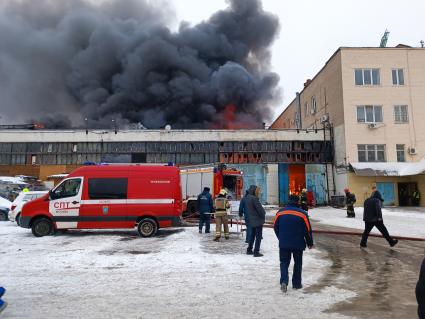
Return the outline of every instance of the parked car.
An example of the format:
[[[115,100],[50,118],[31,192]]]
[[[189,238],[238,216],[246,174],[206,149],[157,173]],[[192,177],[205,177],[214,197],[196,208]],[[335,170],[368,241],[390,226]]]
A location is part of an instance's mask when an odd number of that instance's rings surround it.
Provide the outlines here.
[[[136,228],[140,236],[147,237],[155,235],[160,227],[169,227],[181,225],[182,200],[179,168],[172,166],[105,165],[92,165],[79,168],[74,171],[55,188],[45,195],[24,205],[21,213],[20,226],[24,228],[31,228],[34,235],[38,237],[48,235],[59,229],[103,229]]]
[[[49,192],[47,191],[30,191],[28,192],[20,192],[17,198],[11,204],[10,210],[8,214],[8,217],[10,221],[15,222],[15,220],[19,226],[20,224],[20,217],[22,209],[23,206],[28,202],[38,198]]]
[[[8,213],[10,209],[12,203],[8,200],[2,197],[0,197],[0,221],[4,221],[8,220]]]

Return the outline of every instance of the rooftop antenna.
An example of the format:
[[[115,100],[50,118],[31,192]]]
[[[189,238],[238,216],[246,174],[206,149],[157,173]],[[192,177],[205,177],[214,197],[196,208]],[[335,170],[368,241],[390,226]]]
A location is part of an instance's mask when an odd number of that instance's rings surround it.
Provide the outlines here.
[[[388,38],[390,31],[386,29],[384,33],[384,34],[381,39],[380,46],[381,48],[385,48],[387,44]]]
[[[420,41],[421,47],[422,48],[424,48],[424,44],[425,44],[424,40],[422,40]]]

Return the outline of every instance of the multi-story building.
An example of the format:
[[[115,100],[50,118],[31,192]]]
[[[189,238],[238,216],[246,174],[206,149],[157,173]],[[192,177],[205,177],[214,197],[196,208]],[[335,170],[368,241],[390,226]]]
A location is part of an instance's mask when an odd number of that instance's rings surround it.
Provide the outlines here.
[[[411,205],[412,193],[417,187],[425,196],[425,165],[422,160],[425,155],[425,49],[400,45],[394,48],[354,48],[342,47],[335,52],[315,77],[304,84],[304,88],[275,121],[270,128],[291,128],[308,129],[326,126],[332,126],[335,149],[334,165],[335,193],[341,195],[346,187],[355,192],[361,201],[370,194],[370,188],[374,183],[384,195],[386,205]],[[421,200],[423,206],[425,200]]]

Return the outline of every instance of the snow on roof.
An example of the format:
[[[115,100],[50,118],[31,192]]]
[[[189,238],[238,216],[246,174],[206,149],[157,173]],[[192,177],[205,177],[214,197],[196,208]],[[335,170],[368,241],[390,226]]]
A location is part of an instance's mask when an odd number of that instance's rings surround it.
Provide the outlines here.
[[[425,172],[425,159],[420,160],[422,161],[416,162],[409,162],[411,163],[403,162],[360,162],[350,163],[350,165],[353,169],[356,175],[361,176],[405,176],[416,175],[421,174]]]
[[[46,178],[53,179],[58,179],[67,177],[70,174],[65,174],[65,173],[63,174],[56,174],[50,175]]]
[[[0,182],[2,182],[14,184],[20,184],[24,185],[28,183],[26,183],[19,177],[1,176],[0,177]]]

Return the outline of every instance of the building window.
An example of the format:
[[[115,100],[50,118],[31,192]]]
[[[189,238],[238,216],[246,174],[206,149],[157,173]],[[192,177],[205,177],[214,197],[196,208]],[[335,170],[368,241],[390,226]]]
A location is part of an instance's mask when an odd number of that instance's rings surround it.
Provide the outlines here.
[[[380,85],[380,70],[378,69],[355,69],[355,84],[360,86],[367,85]]]
[[[403,69],[393,69],[392,72],[392,77],[393,85],[404,85],[404,74]]]
[[[398,162],[405,162],[405,145],[403,144],[396,144],[397,161]]]
[[[51,153],[52,152],[52,148],[53,148],[52,144],[48,144],[47,152]]]
[[[407,105],[395,105],[394,108],[394,115],[395,123],[408,123],[408,109]]]
[[[315,96],[312,96],[311,99],[311,114],[315,114],[317,110],[317,107],[316,100]]]
[[[357,122],[360,123],[378,123],[383,121],[382,110],[382,106],[363,105],[361,106],[357,106]]]
[[[359,144],[358,147],[358,158],[359,162],[384,162],[386,161],[385,156],[385,145],[383,144]]]

